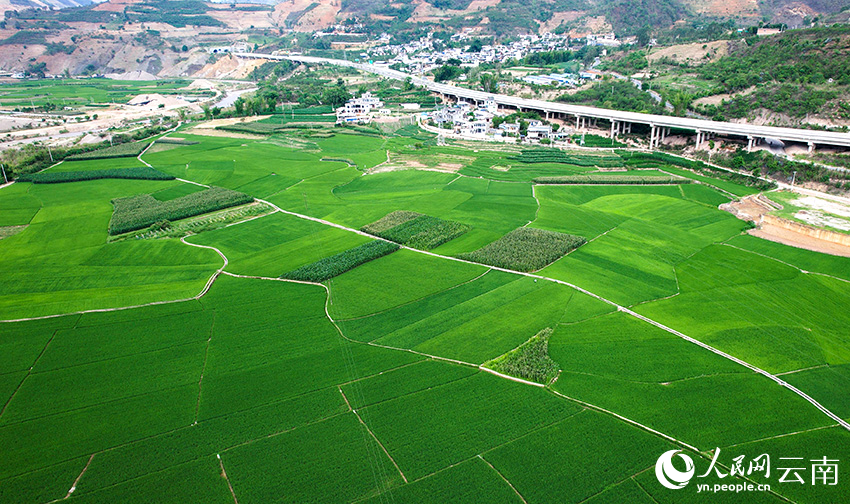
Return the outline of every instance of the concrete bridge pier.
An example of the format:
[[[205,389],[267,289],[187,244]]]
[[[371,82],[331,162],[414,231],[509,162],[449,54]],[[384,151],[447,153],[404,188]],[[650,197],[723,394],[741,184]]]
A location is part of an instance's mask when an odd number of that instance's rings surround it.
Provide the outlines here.
[[[748,139],[747,152],[751,152],[753,148],[754,144],[754,139],[752,136],[748,136],[747,139]]]
[[[613,140],[618,133],[619,123],[616,121],[611,121],[611,132],[610,136]]]
[[[701,130],[696,130],[696,134],[695,147],[696,150],[699,150],[700,147],[703,139],[703,134]]]
[[[815,145],[814,142],[808,142],[808,153],[812,153],[815,149]]]
[[[656,138],[657,134],[657,128],[654,124],[650,124],[651,128],[650,141],[650,146],[649,144],[650,149],[654,149],[655,147]]]

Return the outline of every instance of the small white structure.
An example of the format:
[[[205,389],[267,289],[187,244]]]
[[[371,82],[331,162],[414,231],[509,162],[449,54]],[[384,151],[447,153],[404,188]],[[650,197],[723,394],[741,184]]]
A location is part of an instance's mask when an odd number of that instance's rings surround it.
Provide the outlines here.
[[[378,98],[373,96],[370,92],[366,92],[360,97],[351,99],[343,106],[336,110],[337,119],[336,124],[359,124],[371,122],[373,118],[372,110],[381,108],[385,105]]]
[[[552,136],[552,129],[551,125],[545,124],[538,121],[533,121],[529,123],[527,131],[526,137],[530,139],[544,139],[542,138],[550,139]]]
[[[402,109],[407,110],[419,110],[420,108],[420,104],[418,103],[402,103],[401,105]]]

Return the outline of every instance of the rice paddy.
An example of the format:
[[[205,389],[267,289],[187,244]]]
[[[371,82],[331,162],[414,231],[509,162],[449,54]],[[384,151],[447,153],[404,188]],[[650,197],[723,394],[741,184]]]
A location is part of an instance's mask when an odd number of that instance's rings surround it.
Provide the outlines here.
[[[536,184],[539,177],[580,177],[625,156],[471,150],[462,145],[417,147],[414,136],[340,133],[326,127],[323,137],[286,130],[256,139],[195,136],[141,156],[167,180],[88,177],[90,170],[135,170],[132,158],[69,161],[42,173],[76,182],[43,184],[22,181],[0,189],[0,230],[15,228],[0,239],[0,488],[0,502],[17,502],[326,502],[699,502],[839,502],[846,494],[841,470],[837,486],[789,485],[755,474],[721,481],[769,483],[772,491],[698,495],[695,481],[680,491],[661,487],[652,468],[666,450],[684,449],[702,474],[719,446],[725,471],[735,455],[757,456],[847,459],[850,434],[836,419],[850,419],[850,340],[850,260],[766,242],[743,233],[749,226],[716,206],[753,188],[652,160],[656,169],[693,181],[687,184]],[[144,230],[110,240],[113,201],[144,201],[149,207],[170,208],[207,195],[207,185],[237,197],[234,209],[190,204],[195,213],[158,214],[133,229],[170,217],[170,229]],[[466,163],[454,173],[411,169],[372,171],[395,153],[414,159],[418,148],[428,157],[450,156]],[[776,374],[824,409],[770,378]]]

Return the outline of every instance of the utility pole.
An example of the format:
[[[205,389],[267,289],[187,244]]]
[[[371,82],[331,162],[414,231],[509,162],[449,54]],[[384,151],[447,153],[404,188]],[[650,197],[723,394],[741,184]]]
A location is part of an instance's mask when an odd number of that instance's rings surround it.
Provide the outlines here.
[[[7,177],[5,173],[5,168],[3,164],[0,164],[0,170],[2,170],[2,174],[4,179],[4,184],[8,183],[8,181]]]
[[[791,185],[794,186],[795,182],[796,176],[797,171],[795,170],[793,173]]]
[[[52,152],[49,145],[47,145],[47,148],[50,156],[51,162],[52,164],[54,161],[54,159],[52,155]]]

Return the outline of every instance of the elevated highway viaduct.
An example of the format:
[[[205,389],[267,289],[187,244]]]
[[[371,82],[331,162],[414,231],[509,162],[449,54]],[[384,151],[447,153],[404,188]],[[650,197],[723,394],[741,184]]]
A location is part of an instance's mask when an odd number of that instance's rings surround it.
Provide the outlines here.
[[[520,111],[537,111],[549,119],[553,118],[574,120],[577,128],[587,125],[588,119],[609,121],[611,137],[630,132],[634,124],[647,125],[650,131],[650,148],[656,148],[672,129],[692,131],[696,134],[696,147],[700,148],[712,135],[720,135],[745,139],[749,151],[758,142],[764,139],[770,139],[807,144],[810,152],[818,145],[844,147],[850,148],[850,133],[843,133],[782,127],[765,126],[632,112],[522,98],[513,96],[483,92],[435,82],[382,66],[335,59],[296,55],[281,55],[250,53],[234,53],[236,57],[275,60],[288,60],[313,64],[326,64],[350,67],[393,79],[404,80],[409,79],[414,83],[442,96],[476,102],[492,99],[501,107],[513,108]]]

